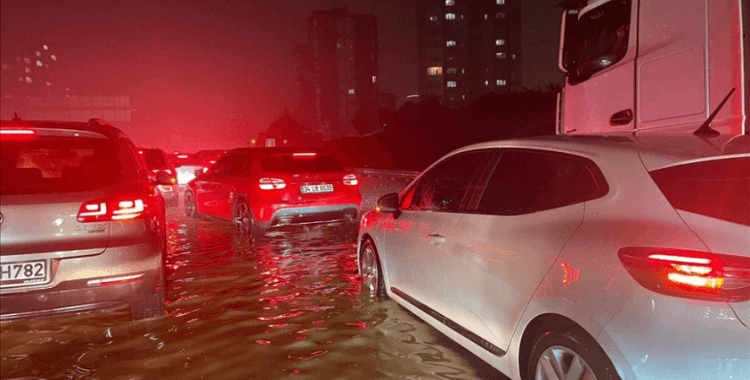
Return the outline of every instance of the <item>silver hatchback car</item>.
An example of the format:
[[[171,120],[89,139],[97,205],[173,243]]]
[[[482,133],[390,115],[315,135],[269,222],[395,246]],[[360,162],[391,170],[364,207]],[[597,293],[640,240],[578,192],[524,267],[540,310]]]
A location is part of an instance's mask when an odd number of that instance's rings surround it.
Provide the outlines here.
[[[113,310],[130,306],[133,319],[150,318],[164,314],[164,284],[166,244],[165,203],[155,185],[150,183],[147,169],[137,155],[136,149],[124,133],[103,121],[94,118],[89,123],[33,121],[0,121],[0,216],[0,317],[2,321],[71,314],[99,310]]]
[[[734,144],[723,145],[688,134],[663,136],[610,136],[552,137],[484,143],[457,150],[432,165],[399,194],[386,195],[379,200],[377,209],[367,212],[360,223],[359,268],[363,284],[373,295],[389,297],[513,379],[750,379],[750,149]]]

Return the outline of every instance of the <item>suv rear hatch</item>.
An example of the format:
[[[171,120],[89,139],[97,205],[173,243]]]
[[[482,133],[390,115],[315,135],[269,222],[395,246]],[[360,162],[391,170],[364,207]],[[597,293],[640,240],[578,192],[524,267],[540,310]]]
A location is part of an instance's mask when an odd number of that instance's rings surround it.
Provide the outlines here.
[[[288,200],[292,202],[306,202],[318,200],[341,198],[345,197],[352,191],[357,189],[356,176],[344,173],[344,169],[334,156],[316,153],[283,153],[270,155],[261,160],[262,171],[270,177],[274,176],[283,177],[284,180],[289,182],[289,191],[292,193]]]
[[[661,191],[685,223],[706,245],[711,253],[744,257],[726,278],[727,284],[731,281],[750,292],[750,214],[750,154],[742,154],[727,156],[719,156],[689,161],[650,171],[650,175]],[[729,303],[746,326],[750,324],[750,301]]]

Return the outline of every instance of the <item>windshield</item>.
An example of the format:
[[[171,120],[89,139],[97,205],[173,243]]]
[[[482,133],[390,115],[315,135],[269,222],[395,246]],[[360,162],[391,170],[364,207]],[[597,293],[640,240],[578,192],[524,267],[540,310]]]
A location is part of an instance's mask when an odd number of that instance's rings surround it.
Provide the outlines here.
[[[55,136],[57,137],[41,137],[27,141],[3,141],[1,146],[2,162],[0,189],[3,195],[55,193],[92,190],[113,185],[119,182],[124,176],[124,165],[131,160],[118,160],[118,147],[112,140],[104,138],[70,138]]]

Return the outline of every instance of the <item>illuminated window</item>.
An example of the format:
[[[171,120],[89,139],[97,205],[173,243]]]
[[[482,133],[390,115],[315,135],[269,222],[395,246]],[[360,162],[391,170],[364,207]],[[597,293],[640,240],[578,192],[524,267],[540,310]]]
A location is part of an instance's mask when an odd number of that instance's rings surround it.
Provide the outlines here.
[[[466,69],[462,68],[461,73],[464,74],[465,74],[465,70]]]
[[[56,61],[56,56],[55,55],[51,55],[51,59],[54,61]]]
[[[48,46],[47,45],[43,45],[43,49],[46,50],[48,50]]]
[[[505,45],[505,40],[503,39],[497,39],[496,42],[496,46],[501,46]]]
[[[17,78],[19,82],[23,82],[24,80],[24,78],[23,77],[19,77]]]
[[[31,71],[29,67],[25,67],[25,73],[30,73]]]
[[[444,69],[440,66],[437,66],[433,67],[429,67],[428,70],[428,75],[431,76],[438,76],[442,75],[442,70]]]
[[[497,12],[499,13],[496,13],[496,18],[500,19],[505,18],[505,13],[501,12]]]
[[[496,4],[500,5],[504,5],[505,4],[505,0],[496,0]]]
[[[27,76],[26,78],[25,76],[25,79],[26,83],[31,83],[32,81],[32,79],[31,78]]]
[[[453,13],[447,13],[446,15],[446,19],[449,20],[454,20],[455,18],[455,14]]]
[[[516,54],[512,54],[512,59],[516,59]]]
[[[438,21],[438,17],[436,16],[430,16],[429,19],[431,21]]]
[[[447,47],[456,46],[456,41],[452,40],[450,40],[446,42]]]
[[[350,94],[355,94],[355,89],[349,89],[348,92]]]
[[[36,51],[35,54],[38,58],[39,57],[41,56],[41,52],[40,51]]]
[[[489,81],[487,80],[485,80],[485,85],[488,86],[489,85]]]
[[[376,76],[372,76],[372,82],[375,83],[376,83]]]
[[[25,65],[26,64],[30,64],[31,62],[32,61],[28,58],[24,58]]]
[[[43,65],[43,64],[40,60],[36,60],[36,66],[38,67],[42,67]]]
[[[455,1],[453,0],[445,0],[445,5],[447,6],[451,6],[455,5]]]
[[[46,82],[46,86],[51,86],[51,84],[48,80],[48,82]]]
[[[504,86],[508,84],[507,83],[506,80],[502,79],[498,79],[497,81],[496,79],[496,85],[500,86]]]
[[[457,86],[457,82],[455,81],[448,81],[447,83],[447,87],[451,87],[455,88]]]
[[[66,86],[65,91],[70,91],[70,89],[71,88],[67,87]]]
[[[486,13],[484,16],[485,21],[486,20],[488,20],[488,16]]]
[[[447,71],[448,74],[456,74],[457,72],[456,68],[448,68]]]
[[[497,52],[496,55],[496,57],[502,59],[506,58],[506,54],[503,52]]]
[[[340,49],[343,47],[341,43],[337,43],[337,48]]]
[[[466,96],[464,95],[462,95],[462,100],[465,100],[466,98]]]

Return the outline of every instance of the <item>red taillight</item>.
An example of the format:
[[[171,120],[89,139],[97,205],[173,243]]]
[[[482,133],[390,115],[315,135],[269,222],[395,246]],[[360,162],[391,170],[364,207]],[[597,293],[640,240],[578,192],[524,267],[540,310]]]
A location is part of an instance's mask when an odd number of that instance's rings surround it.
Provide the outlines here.
[[[352,185],[350,186],[358,185],[358,180],[355,174],[348,174],[343,177],[343,183],[346,185]]]
[[[273,178],[261,178],[259,181],[259,188],[263,190],[268,190],[283,189],[287,186],[283,179]]]
[[[0,139],[5,140],[30,140],[35,138],[36,132],[35,130],[21,129],[4,129],[0,131]]]
[[[627,247],[619,250],[618,255],[624,266],[637,282],[646,288],[655,292],[672,296],[696,299],[704,299],[718,301],[743,301],[750,300],[750,258],[741,256],[688,250],[638,247]]]
[[[119,196],[82,203],[77,216],[77,220],[82,223],[108,221],[113,220],[115,221],[133,219],[137,218],[144,214],[148,206],[148,201],[145,196],[135,195]]]

